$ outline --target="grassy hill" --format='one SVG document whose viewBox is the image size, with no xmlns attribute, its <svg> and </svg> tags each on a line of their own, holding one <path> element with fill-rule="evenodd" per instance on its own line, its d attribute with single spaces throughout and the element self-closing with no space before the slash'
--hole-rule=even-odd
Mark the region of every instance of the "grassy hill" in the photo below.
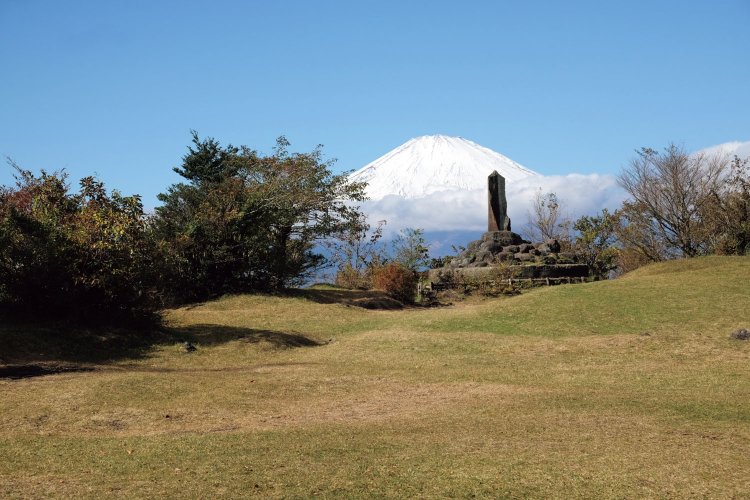
<svg viewBox="0 0 750 500">
<path fill-rule="evenodd" d="M 467 301 L 436 309 L 368 310 L 357 306 L 358 294 L 333 290 L 302 291 L 293 297 L 237 296 L 164 312 L 169 331 L 159 335 L 85 332 L 84 340 L 73 344 L 59 328 L 0 325 L 0 362 L 93 369 L 0 382 L 0 497 L 76 496 L 288 497 L 457 496 L 657 497 L 674 496 L 744 497 L 750 495 L 750 343 L 728 338 L 731 330 L 750 326 L 750 258 L 712 257 L 647 266 L 619 280 L 536 289 L 517 297 Z M 180 347 L 187 339 L 198 348 L 189 354 Z"/>
</svg>

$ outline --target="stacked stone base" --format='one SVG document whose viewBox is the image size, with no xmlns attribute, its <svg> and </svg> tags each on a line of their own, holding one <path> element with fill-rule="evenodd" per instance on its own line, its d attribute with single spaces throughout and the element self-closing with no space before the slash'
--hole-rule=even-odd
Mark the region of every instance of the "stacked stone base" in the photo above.
<svg viewBox="0 0 750 500">
<path fill-rule="evenodd" d="M 447 268 L 433 269 L 428 272 L 428 280 L 432 283 L 448 283 L 460 281 L 467 281 L 478 282 L 509 278 L 523 280 L 562 279 L 566 278 L 581 279 L 588 277 L 588 266 L 581 264 L 532 265 L 511 265 L 504 268 L 502 273 L 498 273 L 499 266 L 460 268 Z"/>
<path fill-rule="evenodd" d="M 482 238 L 469 243 L 466 249 L 453 258 L 444 268 L 430 270 L 428 277 L 432 283 L 446 283 L 461 278 L 476 281 L 491 281 L 496 279 L 501 269 L 503 275 L 514 279 L 536 280 L 545 279 L 574 278 L 582 279 L 589 276 L 588 266 L 578 262 L 575 254 L 560 251 L 560 243 L 556 240 L 548 240 L 544 242 L 533 244 L 512 231 L 491 231 L 483 234 Z"/>
<path fill-rule="evenodd" d="M 576 254 L 560 252 L 560 243 L 556 240 L 548 240 L 544 242 L 533 244 L 529 241 L 525 240 L 519 235 L 510 231 L 494 231 L 484 233 L 481 239 L 473 241 L 467 245 L 466 249 L 453 258 L 447 266 L 453 269 L 460 268 L 486 267 L 501 263 L 510 265 L 533 264 L 555 265 L 560 264 L 577 264 Z"/>
</svg>

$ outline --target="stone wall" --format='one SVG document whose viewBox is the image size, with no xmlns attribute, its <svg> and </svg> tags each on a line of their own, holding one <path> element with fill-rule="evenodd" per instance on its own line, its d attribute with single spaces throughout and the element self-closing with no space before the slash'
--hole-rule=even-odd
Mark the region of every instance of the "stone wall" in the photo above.
<svg viewBox="0 0 750 500">
<path fill-rule="evenodd" d="M 448 286 L 452 283 L 494 281 L 498 279 L 507 279 L 528 280 L 541 284 L 548 283 L 550 279 L 558 281 L 569 278 L 579 281 L 589 276 L 588 266 L 577 261 L 577 256 L 572 253 L 561 252 L 561 244 L 556 240 L 548 240 L 544 242 L 533 244 L 512 231 L 491 231 L 483 234 L 481 239 L 473 241 L 443 268 L 430 270 L 427 277 L 431 283 Z"/>
<path fill-rule="evenodd" d="M 558 264 L 550 265 L 540 264 L 538 265 L 511 265 L 502 267 L 494 266 L 459 268 L 448 268 L 432 269 L 428 271 L 428 280 L 432 283 L 449 283 L 457 280 L 482 281 L 496 280 L 499 274 L 515 279 L 531 280 L 549 278 L 588 278 L 588 267 L 584 264 Z"/>
</svg>

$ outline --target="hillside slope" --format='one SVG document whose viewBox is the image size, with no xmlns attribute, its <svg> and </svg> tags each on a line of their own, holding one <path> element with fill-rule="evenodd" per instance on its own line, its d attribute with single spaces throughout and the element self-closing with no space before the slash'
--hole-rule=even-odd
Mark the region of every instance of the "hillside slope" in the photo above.
<svg viewBox="0 0 750 500">
<path fill-rule="evenodd" d="M 0 497 L 231 497 L 446 497 L 746 497 L 750 492 L 750 342 L 729 339 L 731 329 L 750 326 L 750 258 L 711 257 L 649 266 L 615 281 L 537 289 L 518 297 L 468 301 L 444 308 L 376 311 L 353 307 L 349 292 L 330 290 L 302 291 L 296 297 L 235 296 L 165 312 L 171 335 L 149 349 L 99 362 L 88 372 L 0 381 L 0 493 Z M 19 336 L 21 327 L 0 326 L 0 348 L 8 335 Z M 198 350 L 185 353 L 181 342 L 189 339 Z"/>
<path fill-rule="evenodd" d="M 642 333 L 653 330 L 679 332 L 687 331 L 725 333 L 744 324 L 750 324 L 750 257 L 707 257 L 658 263 L 641 268 L 618 279 L 572 286 L 541 288 L 508 301 L 487 303 L 453 313 L 439 312 L 429 328 L 447 331 L 482 331 L 502 333 L 548 335 L 552 336 L 573 335 Z"/>
</svg>

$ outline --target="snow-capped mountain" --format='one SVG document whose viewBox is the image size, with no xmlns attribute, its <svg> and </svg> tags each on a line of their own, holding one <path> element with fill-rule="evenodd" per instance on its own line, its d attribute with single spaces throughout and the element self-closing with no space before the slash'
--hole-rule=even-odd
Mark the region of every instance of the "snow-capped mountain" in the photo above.
<svg viewBox="0 0 750 500">
<path fill-rule="evenodd" d="M 351 181 L 368 182 L 366 194 L 375 201 L 389 195 L 396 195 L 405 198 L 420 198 L 443 191 L 486 189 L 488 175 L 495 169 L 511 183 L 518 180 L 539 174 L 498 153 L 464 138 L 439 135 L 415 137 L 350 175 Z"/>
<path fill-rule="evenodd" d="M 722 155 L 726 155 L 730 157 L 736 156 L 741 159 L 750 158 L 750 141 L 743 142 L 733 141 L 709 147 L 696 152 L 711 155 L 717 154 Z"/>
</svg>

